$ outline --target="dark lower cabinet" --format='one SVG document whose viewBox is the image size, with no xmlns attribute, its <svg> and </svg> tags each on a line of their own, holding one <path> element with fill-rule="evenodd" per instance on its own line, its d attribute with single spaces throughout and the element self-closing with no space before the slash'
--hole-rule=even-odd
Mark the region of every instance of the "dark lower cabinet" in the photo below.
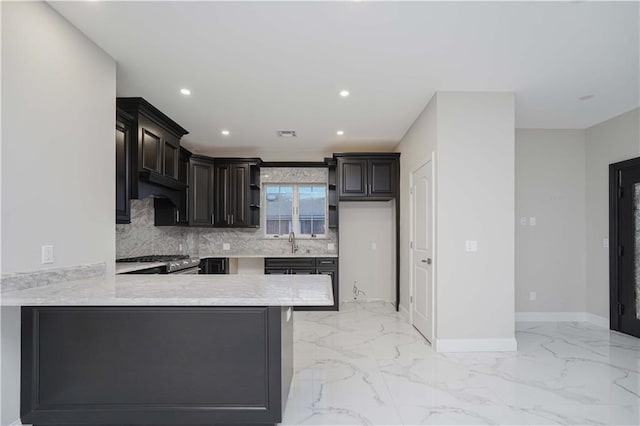
<svg viewBox="0 0 640 426">
<path fill-rule="evenodd" d="M 21 419 L 23 424 L 44 425 L 168 425 L 275 424 L 281 421 L 293 373 L 293 321 L 287 313 L 287 307 L 168 307 L 107 306 L 103 307 L 22 307 L 21 366 Z"/>
<path fill-rule="evenodd" d="M 322 274 L 331 276 L 334 304 L 331 306 L 297 306 L 293 308 L 296 310 L 304 311 L 319 310 L 339 310 L 339 290 L 338 267 L 338 257 L 324 258 L 302 257 L 291 257 L 289 258 L 265 258 L 265 274 Z"/>
<path fill-rule="evenodd" d="M 199 274 L 229 274 L 229 258 L 203 258 L 200 262 L 200 269 Z"/>
</svg>

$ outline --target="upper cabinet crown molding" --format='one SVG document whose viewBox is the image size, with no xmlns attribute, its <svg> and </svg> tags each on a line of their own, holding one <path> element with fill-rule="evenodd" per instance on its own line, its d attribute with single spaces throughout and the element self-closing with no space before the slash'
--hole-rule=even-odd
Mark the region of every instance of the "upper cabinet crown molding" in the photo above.
<svg viewBox="0 0 640 426">
<path fill-rule="evenodd" d="M 117 100 L 117 107 L 122 110 L 126 111 L 131 115 L 143 114 L 157 123 L 161 125 L 175 136 L 179 138 L 190 133 L 143 98 L 141 97 L 119 97 Z"/>
</svg>

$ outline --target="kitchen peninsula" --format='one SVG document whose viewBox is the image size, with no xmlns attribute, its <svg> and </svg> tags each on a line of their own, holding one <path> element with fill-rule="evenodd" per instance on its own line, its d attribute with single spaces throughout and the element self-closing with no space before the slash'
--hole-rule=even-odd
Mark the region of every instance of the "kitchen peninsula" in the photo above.
<svg viewBox="0 0 640 426">
<path fill-rule="evenodd" d="M 2 293 L 3 306 L 22 306 L 21 420 L 23 424 L 45 425 L 96 424 L 158 425 L 273 424 L 281 421 L 293 371 L 293 326 L 292 305 L 329 305 L 333 303 L 330 277 L 321 275 L 115 275 L 67 282 Z"/>
</svg>

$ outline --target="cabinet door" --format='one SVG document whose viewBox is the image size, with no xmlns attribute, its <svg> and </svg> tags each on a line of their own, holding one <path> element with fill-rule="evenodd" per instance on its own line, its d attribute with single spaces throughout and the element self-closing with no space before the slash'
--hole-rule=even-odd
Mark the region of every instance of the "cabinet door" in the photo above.
<svg viewBox="0 0 640 426">
<path fill-rule="evenodd" d="M 367 196 L 367 159 L 338 158 L 338 166 L 340 178 L 339 193 L 339 198 L 363 198 Z"/>
<path fill-rule="evenodd" d="M 214 219 L 213 210 L 214 168 L 212 163 L 204 161 L 191 159 L 191 178 L 190 182 L 191 206 L 190 225 L 209 226 L 213 225 Z"/>
<path fill-rule="evenodd" d="M 229 211 L 230 215 L 230 225 L 234 227 L 245 227 L 250 225 L 249 210 L 249 164 L 232 164 L 230 169 L 231 173 L 231 182 L 229 187 L 231 206 Z"/>
<path fill-rule="evenodd" d="M 162 147 L 161 136 L 158 130 L 148 127 L 141 127 L 140 131 L 141 133 L 139 152 L 140 164 L 141 169 L 146 169 L 161 174 L 161 168 L 160 155 Z"/>
<path fill-rule="evenodd" d="M 189 179 L 190 173 L 189 161 L 191 153 L 181 148 L 178 165 L 178 181 L 188 186 L 182 191 L 181 191 L 178 209 L 178 224 L 189 224 L 190 196 L 190 189 L 188 185 L 190 185 Z"/>
<path fill-rule="evenodd" d="M 179 176 L 179 142 L 174 138 L 168 138 L 164 140 L 163 157 L 163 175 L 177 180 Z"/>
<path fill-rule="evenodd" d="M 131 161 L 131 123 L 118 117 L 116 124 L 116 223 L 130 223 Z"/>
<path fill-rule="evenodd" d="M 393 159 L 374 159 L 369 160 L 368 169 L 368 179 L 369 185 L 368 192 L 370 197 L 391 197 L 395 195 L 396 183 L 396 161 Z"/>
<path fill-rule="evenodd" d="M 215 220 L 214 225 L 218 227 L 225 227 L 230 225 L 231 221 L 231 207 L 230 192 L 231 176 L 230 163 L 216 163 L 214 167 L 215 173 L 215 185 L 214 204 Z"/>
</svg>

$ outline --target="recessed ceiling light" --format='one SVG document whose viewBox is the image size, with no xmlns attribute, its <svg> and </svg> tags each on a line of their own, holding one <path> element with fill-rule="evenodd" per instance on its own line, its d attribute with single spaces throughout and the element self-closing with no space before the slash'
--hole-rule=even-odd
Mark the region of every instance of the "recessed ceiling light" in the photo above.
<svg viewBox="0 0 640 426">
<path fill-rule="evenodd" d="M 335 133 L 339 136 L 340 136 L 344 135 L 344 131 L 343 130 L 339 130 Z"/>
<path fill-rule="evenodd" d="M 192 95 L 191 94 L 191 93 L 190 89 L 185 88 L 181 88 L 183 89 L 180 89 L 180 93 L 186 96 Z"/>
<path fill-rule="evenodd" d="M 596 95 L 590 94 L 582 96 L 581 95 L 578 99 L 581 101 L 584 101 L 592 99 Z"/>
<path fill-rule="evenodd" d="M 339 91 L 341 92 L 339 93 L 341 97 L 348 97 L 350 93 L 349 92 L 348 90 L 341 90 L 343 91 Z"/>
<path fill-rule="evenodd" d="M 230 135 L 230 131 L 228 130 L 222 130 L 221 133 L 223 136 L 228 136 Z"/>
</svg>

